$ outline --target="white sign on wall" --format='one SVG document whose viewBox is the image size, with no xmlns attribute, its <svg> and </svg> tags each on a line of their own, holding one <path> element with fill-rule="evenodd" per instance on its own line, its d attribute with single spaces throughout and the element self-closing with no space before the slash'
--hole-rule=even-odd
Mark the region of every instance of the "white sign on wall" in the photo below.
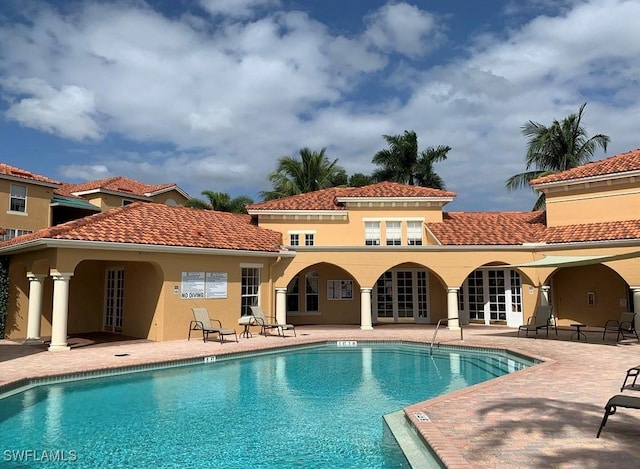
<svg viewBox="0 0 640 469">
<path fill-rule="evenodd" d="M 226 272 L 182 272 L 181 293 L 181 299 L 219 298 L 227 298 L 227 287 L 228 281 Z"/>
</svg>

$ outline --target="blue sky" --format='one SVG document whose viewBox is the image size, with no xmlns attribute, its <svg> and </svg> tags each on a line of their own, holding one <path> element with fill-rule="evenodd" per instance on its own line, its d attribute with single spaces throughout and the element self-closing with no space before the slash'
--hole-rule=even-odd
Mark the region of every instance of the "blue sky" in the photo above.
<svg viewBox="0 0 640 469">
<path fill-rule="evenodd" d="M 449 158 L 434 168 L 457 198 L 445 208 L 451 211 L 530 210 L 536 197 L 529 190 L 507 193 L 503 184 L 509 176 L 523 171 L 526 142 L 519 129 L 529 120 L 548 124 L 578 110 L 587 101 L 583 123 L 590 134 L 603 133 L 612 137 L 608 152 L 597 152 L 596 159 L 638 148 L 637 123 L 640 119 L 640 27 L 640 2 L 619 0 L 429 0 L 410 2 L 367 0 L 193 0 L 63 1 L 1 0 L 0 13 L 0 161 L 71 183 L 120 175 L 151 183 L 175 182 L 195 197 L 206 189 L 259 198 L 258 191 L 270 189 L 267 177 L 281 155 L 296 155 L 302 146 L 326 152 L 349 172 L 372 173 L 371 157 L 386 145 L 381 135 L 416 130 L 420 147 L 450 145 Z"/>
</svg>

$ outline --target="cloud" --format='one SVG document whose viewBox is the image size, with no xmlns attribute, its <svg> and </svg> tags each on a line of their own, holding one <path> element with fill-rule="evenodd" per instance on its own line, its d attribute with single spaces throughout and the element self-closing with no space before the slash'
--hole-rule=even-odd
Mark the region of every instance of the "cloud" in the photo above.
<svg viewBox="0 0 640 469">
<path fill-rule="evenodd" d="M 102 179 L 113 176 L 114 174 L 110 172 L 105 165 L 79 165 L 75 164 L 73 165 L 65 165 L 60 167 L 60 174 L 68 180 L 82 180 L 84 181 Z"/>
<path fill-rule="evenodd" d="M 441 26 L 437 17 L 431 13 L 421 10 L 417 7 L 406 3 L 390 3 L 373 12 L 366 18 L 367 28 L 364 34 L 365 38 L 381 50 L 395 52 L 411 57 L 415 57 L 423 55 L 437 46 L 442 37 Z"/>
<path fill-rule="evenodd" d="M 28 95 L 13 100 L 5 114 L 8 119 L 14 120 L 23 125 L 75 140 L 94 139 L 101 139 L 101 133 L 95 118 L 96 112 L 95 99 L 92 91 L 83 87 L 72 85 L 65 85 L 57 89 L 38 78 L 27 78 L 23 79 L 13 76 L 5 79 L 0 79 L 0 84 L 6 91 L 19 96 Z"/>
<path fill-rule="evenodd" d="M 2 23 L 0 34 L 0 83 L 6 119 L 67 139 L 102 143 L 99 149 L 93 147 L 81 165 L 65 165 L 60 172 L 71 179 L 103 174 L 124 175 L 151 183 L 175 182 L 195 195 L 203 189 L 238 190 L 252 196 L 269 187 L 266 178 L 281 155 L 296 154 L 301 147 L 326 148 L 328 154 L 351 172 L 372 172 L 371 156 L 386 146 L 382 136 L 415 129 L 421 146 L 451 145 L 448 160 L 435 166 L 449 189 L 459 193 L 451 209 L 529 209 L 534 198 L 526 191 L 510 194 L 503 190 L 505 180 L 524 169 L 525 141 L 519 127 L 529 119 L 547 124 L 572 112 L 588 100 L 584 123 L 591 134 L 602 132 L 612 137 L 609 155 L 638 147 L 634 125 L 640 115 L 640 97 L 637 92 L 640 69 L 640 32 L 633 21 L 640 16 L 640 3 L 620 0 L 595 0 L 567 3 L 552 17 L 545 0 L 538 15 L 517 26 L 476 37 L 451 45 L 444 35 L 453 25 L 451 19 L 406 3 L 387 3 L 361 19 L 360 29 L 334 31 L 305 12 L 288 9 L 271 2 L 202 2 L 211 14 L 196 16 L 194 11 L 170 17 L 139 2 L 96 2 L 85 0 L 71 14 L 40 6 L 26 12 L 22 22 Z"/>
</svg>

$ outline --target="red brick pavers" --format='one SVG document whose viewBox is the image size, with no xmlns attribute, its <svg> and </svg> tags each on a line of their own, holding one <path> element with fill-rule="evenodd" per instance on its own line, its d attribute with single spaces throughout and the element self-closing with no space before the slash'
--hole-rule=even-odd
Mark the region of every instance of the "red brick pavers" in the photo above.
<svg viewBox="0 0 640 469">
<path fill-rule="evenodd" d="M 580 468 L 640 468 L 640 410 L 619 409 L 609 420 L 599 439 L 595 438 L 607 400 L 618 392 L 627 369 L 640 364 L 640 344 L 634 341 L 614 342 L 610 340 L 603 342 L 598 332 L 587 332 L 588 342 L 569 342 L 570 331 L 561 331 L 557 339 L 552 331 L 550 338 L 516 338 L 515 330 L 502 327 L 469 326 L 465 328 L 463 343 L 457 331 L 440 330 L 437 343 L 509 349 L 546 361 L 542 364 L 411 406 L 404 411 L 449 467 L 496 468 L 535 467 Z M 263 337 L 254 334 L 253 338 L 224 343 L 180 340 L 164 342 L 132 341 L 83 346 L 64 352 L 46 352 L 44 347 L 24 346 L 0 340 L 0 385 L 27 378 L 168 361 L 329 340 L 404 340 L 430 342 L 434 326 L 410 325 L 374 326 L 374 331 L 363 331 L 355 326 L 315 326 L 297 327 L 298 338 Z M 425 412 L 431 421 L 418 421 L 412 412 Z"/>
</svg>

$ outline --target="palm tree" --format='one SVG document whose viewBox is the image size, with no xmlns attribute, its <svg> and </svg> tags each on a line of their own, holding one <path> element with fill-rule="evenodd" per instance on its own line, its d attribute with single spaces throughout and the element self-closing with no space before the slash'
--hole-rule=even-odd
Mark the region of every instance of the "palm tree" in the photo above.
<svg viewBox="0 0 640 469">
<path fill-rule="evenodd" d="M 200 193 L 208 199 L 208 201 L 196 198 L 190 199 L 186 204 L 187 207 L 209 210 L 212 210 L 235 213 L 247 213 L 245 207 L 245 206 L 253 203 L 253 200 L 247 196 L 240 196 L 233 198 L 227 193 L 204 190 Z"/>
<path fill-rule="evenodd" d="M 372 176 L 375 181 L 390 181 L 413 185 L 417 185 L 439 189 L 444 189 L 444 183 L 441 177 L 436 174 L 433 169 L 434 163 L 445 160 L 451 147 L 447 146 L 429 147 L 418 154 L 418 147 L 417 136 L 415 132 L 405 130 L 403 135 L 382 135 L 388 144 L 389 148 L 377 152 L 371 161 L 381 167 L 375 170 Z"/>
<path fill-rule="evenodd" d="M 539 123 L 529 121 L 521 127 L 522 134 L 528 138 L 526 160 L 526 172 L 511 176 L 506 182 L 506 189 L 510 191 L 527 186 L 531 180 L 554 173 L 568 170 L 584 164 L 592 160 L 597 147 L 601 147 L 605 153 L 611 137 L 603 134 L 597 134 L 590 138 L 581 123 L 583 112 L 587 103 L 583 103 L 577 114 L 571 114 L 560 121 L 554 120 L 551 126 L 547 127 Z M 532 210 L 540 210 L 545 208 L 545 196 L 541 193 Z"/>
<path fill-rule="evenodd" d="M 326 147 L 318 153 L 305 147 L 300 150 L 300 159 L 293 156 L 283 156 L 278 159 L 278 168 L 269 174 L 268 179 L 273 185 L 273 191 L 264 191 L 260 193 L 264 200 L 270 200 L 314 191 L 325 188 L 346 185 L 347 177 L 345 169 L 337 164 L 337 159 L 331 161 L 325 156 Z"/>
</svg>

